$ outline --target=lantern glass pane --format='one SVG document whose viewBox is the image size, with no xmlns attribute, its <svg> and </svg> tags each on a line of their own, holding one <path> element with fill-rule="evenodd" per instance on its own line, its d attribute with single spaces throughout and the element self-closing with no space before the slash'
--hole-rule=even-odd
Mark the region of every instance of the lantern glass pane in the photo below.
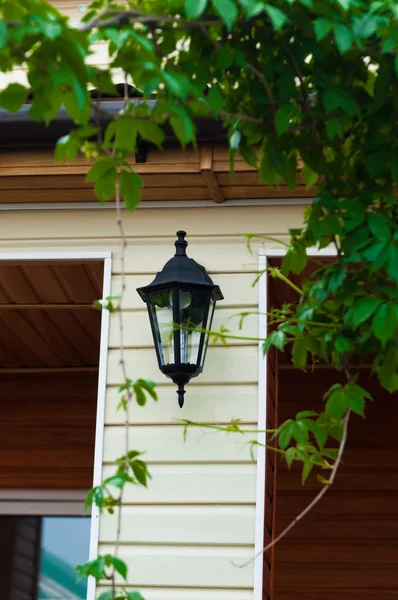
<svg viewBox="0 0 398 600">
<path fill-rule="evenodd" d="M 153 333 L 160 364 L 164 366 L 168 364 L 174 364 L 175 360 L 174 353 L 173 328 L 173 311 L 171 299 L 171 290 L 163 292 L 153 293 L 149 295 L 149 308 L 151 313 L 151 317 L 153 321 Z"/>
<path fill-rule="evenodd" d="M 213 317 L 216 303 L 213 299 L 211 299 L 208 313 L 206 323 L 204 329 L 206 329 L 206 331 L 210 331 L 212 326 Z M 202 352 L 201 361 L 200 367 L 203 368 L 206 355 L 209 338 L 209 334 L 206 334 L 204 345 Z"/>
<path fill-rule="evenodd" d="M 181 364 L 197 364 L 201 339 L 205 334 L 201 331 L 206 328 L 206 318 L 208 305 L 210 300 L 210 295 L 208 291 L 198 290 L 191 291 L 179 290 L 179 313 L 181 356 Z"/>
</svg>

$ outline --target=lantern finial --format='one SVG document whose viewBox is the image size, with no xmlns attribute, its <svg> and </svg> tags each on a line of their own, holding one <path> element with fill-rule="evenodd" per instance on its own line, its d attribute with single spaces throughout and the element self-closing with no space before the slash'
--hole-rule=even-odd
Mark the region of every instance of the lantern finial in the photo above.
<svg viewBox="0 0 398 600">
<path fill-rule="evenodd" d="M 186 232 L 182 230 L 178 230 L 176 234 L 178 239 L 175 243 L 176 251 L 175 256 L 186 256 L 186 251 L 185 251 L 188 244 L 185 240 Z"/>
<path fill-rule="evenodd" d="M 184 384 L 180 384 L 182 383 L 178 384 L 178 388 L 177 392 L 178 396 L 178 403 L 180 408 L 182 408 L 184 404 L 184 399 L 185 391 Z"/>
</svg>

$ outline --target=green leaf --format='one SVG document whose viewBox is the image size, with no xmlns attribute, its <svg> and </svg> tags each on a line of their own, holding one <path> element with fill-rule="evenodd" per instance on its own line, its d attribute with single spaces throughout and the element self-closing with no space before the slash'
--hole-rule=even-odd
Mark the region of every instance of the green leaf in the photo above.
<svg viewBox="0 0 398 600">
<path fill-rule="evenodd" d="M 281 269 L 283 274 L 287 275 L 291 272 L 298 274 L 304 269 L 307 264 L 308 259 L 304 245 L 301 244 L 296 246 L 289 248 L 284 257 L 282 261 L 282 265 Z"/>
<path fill-rule="evenodd" d="M 8 32 L 7 27 L 4 21 L 0 19 L 0 49 L 4 48 L 7 44 L 8 36 Z"/>
<path fill-rule="evenodd" d="M 380 382 L 385 389 L 392 393 L 398 390 L 398 370 L 397 353 L 396 346 L 390 345 L 387 350 L 380 365 L 377 370 Z"/>
<path fill-rule="evenodd" d="M 371 317 L 375 311 L 381 303 L 381 299 L 373 296 L 365 296 L 356 301 L 353 306 L 353 310 L 352 323 L 356 327 Z"/>
<path fill-rule="evenodd" d="M 305 164 L 302 169 L 301 174 L 307 190 L 312 187 L 317 183 L 318 178 L 318 174 L 311 169 L 307 164 Z"/>
<path fill-rule="evenodd" d="M 267 185 L 271 185 L 276 184 L 280 181 L 280 177 L 275 169 L 272 165 L 269 157 L 268 148 L 266 142 L 264 142 L 261 147 L 260 168 L 260 178 L 262 182 Z"/>
<path fill-rule="evenodd" d="M 335 40 L 339 50 L 341 54 L 345 54 L 351 47 L 353 39 L 349 28 L 342 24 L 340 24 L 335 27 L 334 32 Z"/>
<path fill-rule="evenodd" d="M 398 182 L 398 148 L 394 148 L 391 161 L 391 173 L 393 182 L 397 184 Z"/>
<path fill-rule="evenodd" d="M 85 179 L 85 183 L 95 182 L 97 181 L 115 168 L 114 161 L 111 157 L 99 157 L 96 161 L 92 166 L 88 172 Z"/>
<path fill-rule="evenodd" d="M 109 590 L 104 592 L 96 599 L 99 600 L 113 600 L 113 594 L 112 590 Z"/>
<path fill-rule="evenodd" d="M 101 203 L 110 200 L 114 199 L 116 190 L 117 172 L 115 166 L 112 169 L 106 172 L 104 176 L 100 177 L 97 181 L 95 185 L 94 191 Z"/>
<path fill-rule="evenodd" d="M 114 556 L 108 555 L 106 555 L 106 558 L 109 562 L 114 568 L 123 578 L 125 580 L 127 580 L 127 574 L 128 568 L 125 562 L 118 558 Z"/>
<path fill-rule="evenodd" d="M 0 93 L 0 106 L 9 111 L 14 113 L 18 111 L 23 105 L 26 102 L 29 91 L 29 89 L 17 83 L 10 83 L 7 88 Z"/>
<path fill-rule="evenodd" d="M 144 600 L 143 596 L 137 591 L 133 591 L 131 592 L 127 592 L 127 596 L 128 600 Z"/>
<path fill-rule="evenodd" d="M 186 0 L 185 5 L 185 13 L 187 17 L 192 19 L 196 19 L 202 15 L 205 10 L 207 6 L 208 0 Z"/>
<path fill-rule="evenodd" d="M 207 97 L 207 101 L 215 117 L 218 117 L 224 101 L 224 97 L 218 84 L 213 84 L 209 91 Z"/>
<path fill-rule="evenodd" d="M 257 16 L 263 12 L 265 8 L 264 2 L 255 0 L 239 0 L 240 5 L 243 7 L 246 12 L 247 19 Z"/>
<path fill-rule="evenodd" d="M 296 414 L 296 421 L 297 419 L 299 420 L 310 417 L 318 417 L 318 413 L 314 411 L 306 410 L 308 411 L 302 411 Z"/>
<path fill-rule="evenodd" d="M 308 429 L 306 425 L 302 420 L 297 420 L 299 421 L 294 422 L 293 429 L 293 436 L 299 444 L 300 443 L 307 443 L 309 438 Z"/>
<path fill-rule="evenodd" d="M 212 0 L 213 5 L 216 11 L 220 16 L 226 24 L 228 30 L 231 30 L 234 23 L 238 15 L 238 10 L 236 4 L 233 0 Z"/>
<path fill-rule="evenodd" d="M 120 191 L 121 195 L 124 199 L 125 205 L 132 213 L 140 202 L 141 198 L 140 190 L 142 186 L 142 180 L 140 176 L 135 172 L 123 170 L 120 174 Z"/>
<path fill-rule="evenodd" d="M 387 241 L 391 238 L 391 233 L 388 221 L 384 215 L 379 213 L 371 213 L 368 218 L 369 227 L 373 235 L 382 241 Z"/>
<path fill-rule="evenodd" d="M 147 487 L 147 479 L 151 477 L 150 476 L 148 472 L 146 464 L 142 461 L 138 460 L 133 460 L 135 461 L 131 461 L 130 465 L 137 480 L 142 486 Z"/>
<path fill-rule="evenodd" d="M 348 402 L 344 389 L 341 388 L 336 390 L 330 395 L 326 405 L 326 414 L 336 420 L 339 421 L 347 410 Z"/>
<path fill-rule="evenodd" d="M 319 474 L 317 474 L 317 477 L 318 481 L 324 485 L 331 485 L 332 482 L 331 481 L 326 479 L 326 478 Z"/>
<path fill-rule="evenodd" d="M 293 420 L 289 420 L 284 423 L 279 430 L 278 439 L 279 447 L 283 450 L 288 446 L 291 440 L 293 433 L 293 429 L 295 424 Z"/>
<path fill-rule="evenodd" d="M 242 140 L 240 144 L 239 152 L 249 166 L 258 169 L 258 158 L 256 149 L 252 146 L 248 145 L 245 140 Z"/>
<path fill-rule="evenodd" d="M 229 141 L 230 145 L 230 148 L 234 150 L 239 150 L 240 143 L 242 138 L 242 134 L 239 130 L 235 130 L 231 136 Z"/>
<path fill-rule="evenodd" d="M 137 124 L 139 132 L 144 139 L 148 141 L 153 143 L 160 148 L 165 138 L 165 134 L 161 128 L 153 122 L 149 120 L 140 120 Z"/>
<path fill-rule="evenodd" d="M 273 26 L 276 31 L 280 31 L 288 20 L 288 17 L 280 9 L 268 4 L 265 5 L 265 10 L 269 17 Z"/>
<path fill-rule="evenodd" d="M 348 91 L 339 88 L 327 90 L 324 97 L 324 103 L 326 110 L 328 113 L 340 108 L 345 111 L 348 115 L 353 116 L 359 112 L 359 108 L 356 102 L 352 96 Z"/>
<path fill-rule="evenodd" d="M 373 318 L 372 325 L 372 329 L 375 336 L 381 341 L 384 347 L 388 339 L 395 338 L 396 334 L 395 330 L 397 326 L 397 317 L 395 309 L 392 304 L 381 304 Z"/>
<path fill-rule="evenodd" d="M 87 104 L 88 98 L 88 94 L 85 86 L 82 85 L 77 78 L 73 77 L 72 80 L 72 86 L 76 101 L 77 106 L 80 111 L 83 111 Z"/>
<path fill-rule="evenodd" d="M 288 130 L 290 122 L 290 118 L 289 109 L 287 105 L 282 105 L 277 109 L 275 116 L 275 125 L 278 135 L 282 135 Z"/>
<path fill-rule="evenodd" d="M 179 116 L 174 116 L 170 118 L 170 123 L 175 133 L 181 144 L 184 148 L 188 142 L 192 141 L 195 135 L 194 125 L 192 120 L 184 110 Z"/>
<path fill-rule="evenodd" d="M 292 349 L 292 355 L 293 363 L 296 367 L 300 369 L 305 370 L 306 365 L 307 361 L 307 343 L 305 339 L 298 339 L 294 341 Z"/>
<path fill-rule="evenodd" d="M 70 134 L 62 137 L 57 141 L 55 152 L 55 159 L 58 163 L 63 160 L 71 161 L 78 155 L 80 148 L 80 143 L 78 139 Z"/>
<path fill-rule="evenodd" d="M 336 136 L 341 139 L 343 138 L 344 134 L 344 132 L 342 126 L 341 121 L 339 118 L 331 117 L 330 118 L 326 120 L 326 131 L 329 138 L 333 140 Z"/>
<path fill-rule="evenodd" d="M 314 465 L 314 464 L 310 459 L 303 461 L 302 481 L 302 485 L 304 485 L 310 474 Z"/>
<path fill-rule="evenodd" d="M 388 249 L 389 253 L 388 265 L 387 266 L 387 271 L 391 278 L 398 280 L 398 244 L 390 244 Z"/>
<path fill-rule="evenodd" d="M 316 20 L 315 26 L 314 28 L 316 36 L 316 41 L 320 41 L 335 27 L 335 23 L 325 18 L 321 17 Z"/>
<path fill-rule="evenodd" d="M 118 121 L 115 121 L 109 125 L 105 134 L 105 141 L 106 139 L 107 133 L 112 134 L 111 126 L 114 124 L 115 126 L 115 144 L 117 149 L 125 150 L 130 153 L 134 152 L 136 149 L 136 147 L 138 128 L 137 122 L 133 119 L 127 118 L 123 118 Z"/>
<path fill-rule="evenodd" d="M 363 417 L 364 417 L 365 399 L 361 396 L 347 391 L 346 394 L 347 399 L 348 403 L 348 407 L 354 412 L 358 414 Z"/>
<path fill-rule="evenodd" d="M 78 578 L 80 579 L 85 576 L 93 576 L 97 582 L 103 578 L 105 567 L 106 562 L 105 557 L 99 556 L 96 560 L 89 561 L 82 565 L 79 565 L 76 569 L 78 572 Z"/>
<path fill-rule="evenodd" d="M 296 452 L 296 448 L 295 447 L 291 447 L 286 450 L 285 457 L 289 470 L 295 457 Z"/>
<path fill-rule="evenodd" d="M 119 472 L 109 477 L 104 480 L 104 484 L 111 485 L 112 485 L 118 488 L 118 489 L 122 489 L 127 482 L 134 483 L 134 481 L 127 473 Z"/>
</svg>

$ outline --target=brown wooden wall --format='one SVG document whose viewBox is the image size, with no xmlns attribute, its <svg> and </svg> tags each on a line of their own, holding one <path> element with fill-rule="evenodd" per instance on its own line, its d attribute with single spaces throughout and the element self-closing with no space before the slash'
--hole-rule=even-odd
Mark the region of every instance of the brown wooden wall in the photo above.
<svg viewBox="0 0 398 600">
<path fill-rule="evenodd" d="M 97 372 L 79 374 L 56 374 L 3 375 L 0 379 L 0 488 L 91 488 L 93 473 L 97 385 Z"/>
<path fill-rule="evenodd" d="M 368 405 L 366 421 L 354 414 L 349 425 L 347 448 L 334 485 L 319 504 L 275 548 L 275 590 L 272 600 L 362 600 L 367 598 L 398 599 L 398 438 L 397 433 L 398 397 L 389 394 L 380 388 L 375 377 L 370 380 L 368 371 L 362 374 L 362 382 L 373 395 L 375 402 Z M 322 368 L 317 369 L 313 375 L 286 369 L 279 371 L 279 410 L 280 422 L 295 415 L 299 410 L 319 408 L 322 403 L 322 395 L 336 379 L 335 372 Z M 301 487 L 299 471 L 289 471 L 282 463 L 278 465 L 276 486 L 278 497 L 276 516 L 276 531 L 281 531 L 312 499 L 320 487 L 315 477 L 311 476 L 305 486 Z"/>
</svg>

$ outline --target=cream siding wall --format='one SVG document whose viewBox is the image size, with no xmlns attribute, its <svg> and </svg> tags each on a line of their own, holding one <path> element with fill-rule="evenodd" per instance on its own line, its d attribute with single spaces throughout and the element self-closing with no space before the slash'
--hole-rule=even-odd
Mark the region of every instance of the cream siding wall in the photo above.
<svg viewBox="0 0 398 600">
<path fill-rule="evenodd" d="M 257 268 L 257 251 L 251 257 L 237 232 L 265 233 L 285 239 L 288 228 L 300 226 L 303 206 L 290 206 L 139 209 L 134 216 L 126 214 L 128 288 L 125 302 L 126 354 L 130 376 L 154 379 L 158 384 L 159 402 L 131 408 L 130 448 L 144 450 L 153 478 L 148 489 L 132 488 L 128 490 L 123 515 L 121 556 L 128 562 L 130 582 L 142 591 L 146 600 L 253 600 L 253 566 L 238 570 L 232 563 L 246 560 L 253 554 L 255 531 L 256 468 L 241 437 L 191 430 L 184 445 L 181 426 L 175 419 L 184 418 L 207 422 L 227 423 L 232 417 L 240 417 L 246 426 L 255 428 L 257 419 L 257 391 L 258 352 L 256 342 L 232 341 L 230 347 L 217 346 L 209 348 L 204 373 L 187 387 L 185 409 L 178 409 L 175 387 L 158 371 L 145 308 L 135 290 L 137 286 L 148 283 L 171 255 L 176 229 L 188 229 L 189 254 L 206 267 L 224 292 L 225 300 L 218 305 L 216 325 L 224 324 L 235 311 L 257 308 L 257 289 L 251 287 Z M 66 210 L 2 212 L 0 222 L 0 251 L 58 251 L 111 250 L 113 254 L 112 293 L 120 292 L 120 271 L 118 234 L 113 210 Z M 111 474 L 115 457 L 123 453 L 123 414 L 116 410 L 118 399 L 117 387 L 121 380 L 119 364 L 117 320 L 111 317 L 103 464 L 103 475 Z M 115 517 L 105 516 L 100 521 L 100 552 L 111 551 L 115 536 Z M 250 336 L 257 337 L 257 321 L 253 316 L 243 331 Z M 236 330 L 237 324 L 231 319 L 231 329 Z"/>
</svg>

